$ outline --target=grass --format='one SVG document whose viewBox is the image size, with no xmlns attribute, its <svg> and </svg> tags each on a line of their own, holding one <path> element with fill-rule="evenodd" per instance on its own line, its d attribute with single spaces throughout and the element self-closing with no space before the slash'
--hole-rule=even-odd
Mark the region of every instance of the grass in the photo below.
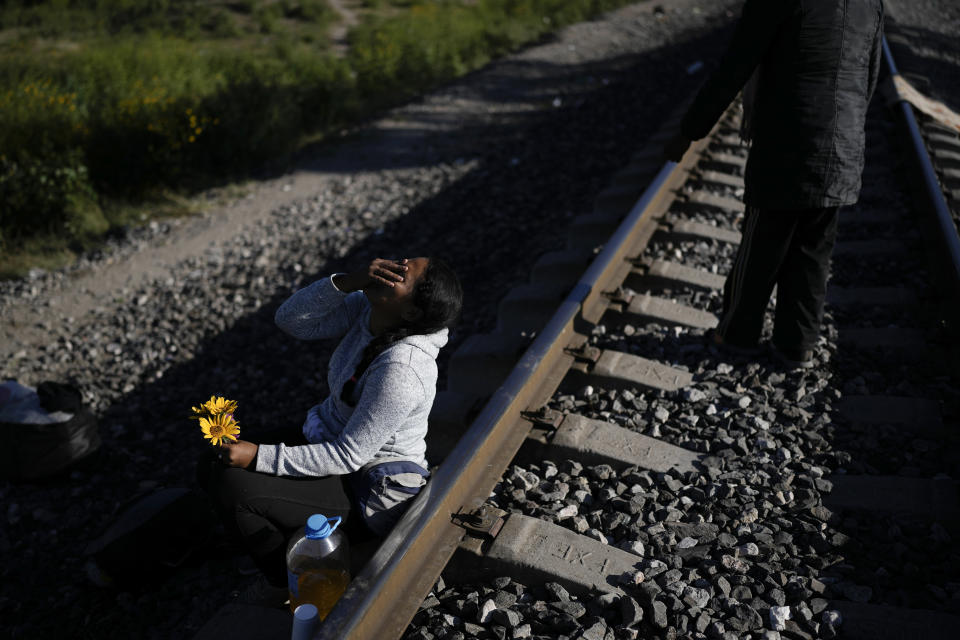
<svg viewBox="0 0 960 640">
<path fill-rule="evenodd" d="M 557 28 L 627 3 L 621 0 L 369 0 L 363 3 L 361 23 L 348 33 L 349 48 L 343 57 L 332 53 L 326 34 L 338 15 L 321 0 L 237 0 L 230 2 L 190 0 L 36 0 L 5 3 L 0 10 L 0 258 L 0 277 L 16 277 L 32 266 L 55 266 L 95 244 L 114 228 L 180 209 L 190 193 L 239 180 L 266 163 L 280 161 L 304 143 L 478 67 Z"/>
</svg>

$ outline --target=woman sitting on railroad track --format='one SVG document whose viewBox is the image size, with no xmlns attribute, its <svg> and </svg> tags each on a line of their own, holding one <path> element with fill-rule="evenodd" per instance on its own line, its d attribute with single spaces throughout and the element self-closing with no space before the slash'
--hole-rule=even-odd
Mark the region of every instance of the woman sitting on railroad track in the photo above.
<svg viewBox="0 0 960 640">
<path fill-rule="evenodd" d="M 212 497 L 229 532 L 239 540 L 263 574 L 242 596 L 243 601 L 267 605 L 282 605 L 287 596 L 285 558 L 288 537 L 314 513 L 343 517 L 349 538 L 387 534 L 429 476 L 425 457 L 427 421 L 435 396 L 438 373 L 436 358 L 461 310 L 462 288 L 452 269 L 440 259 L 423 257 L 397 260 L 376 259 L 363 269 L 347 274 L 334 274 L 295 292 L 276 312 L 276 325 L 300 340 L 341 338 L 328 364 L 329 397 L 309 410 L 301 431 L 274 431 L 259 444 L 241 440 L 218 448 L 199 465 L 198 479 Z"/>
</svg>

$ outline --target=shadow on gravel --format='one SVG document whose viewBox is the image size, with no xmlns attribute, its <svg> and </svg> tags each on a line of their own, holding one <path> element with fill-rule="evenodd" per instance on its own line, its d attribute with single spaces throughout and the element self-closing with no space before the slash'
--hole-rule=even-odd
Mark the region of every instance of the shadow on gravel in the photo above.
<svg viewBox="0 0 960 640">
<path fill-rule="evenodd" d="M 462 322 L 441 356 L 441 389 L 448 357 L 468 334 L 494 328 L 497 302 L 512 286 L 524 281 L 539 253 L 563 247 L 567 220 L 590 209 L 594 196 L 705 76 L 684 73 L 691 61 L 714 59 L 727 40 L 724 31 L 676 40 L 669 46 L 602 65 L 584 64 L 581 77 L 597 79 L 556 96 L 546 89 L 566 74 L 545 64 L 529 67 L 531 79 L 520 94 L 505 93 L 506 76 L 529 63 L 510 63 L 480 88 L 481 93 L 522 103 L 541 98 L 553 106 L 543 111 L 492 116 L 465 134 L 479 143 L 469 154 L 476 167 L 375 233 L 366 236 L 360 218 L 354 243 L 312 256 L 310 237 L 280 255 L 285 264 L 257 267 L 252 261 L 227 267 L 223 282 L 181 282 L 179 299 L 170 299 L 156 317 L 137 315 L 135 306 L 123 321 L 130 331 L 162 331 L 177 341 L 179 334 L 204 333 L 191 358 L 163 369 L 161 354 L 135 353 L 122 356 L 142 360 L 142 379 L 126 380 L 131 390 L 117 398 L 101 417 L 104 448 L 94 465 L 45 486 L 21 485 L 4 490 L 6 500 L 46 505 L 41 512 L 25 513 L 10 522 L 2 539 L 5 562 L 0 616 L 13 637 L 49 637 L 70 629 L 75 637 L 191 637 L 240 583 L 222 543 L 209 550 L 210 564 L 181 570 L 169 581 L 147 587 L 144 596 L 92 588 L 82 571 L 81 550 L 109 524 L 117 504 L 155 486 L 191 486 L 194 462 L 205 446 L 194 422 L 186 420 L 190 406 L 214 393 L 239 400 L 238 418 L 245 436 L 255 440 L 258 430 L 301 422 L 306 409 L 326 396 L 326 364 L 334 343 L 300 343 L 282 334 L 273 324 L 274 310 L 294 289 L 331 272 L 355 267 L 376 256 L 440 255 L 446 258 L 463 278 L 467 297 Z M 438 162 L 453 163 L 460 153 L 446 132 L 421 131 L 427 124 L 408 122 L 409 138 L 439 150 Z M 261 275 L 269 284 L 256 312 L 229 318 L 230 299 Z M 316 162 L 316 169 L 329 170 L 332 162 L 345 171 L 375 171 L 403 161 L 399 156 L 375 155 L 345 163 L 333 156 Z M 218 309 L 195 308 L 188 293 L 198 287 L 213 287 L 221 296 Z M 86 387 L 108 387 L 104 370 Z M 59 520 L 69 523 L 58 538 L 49 532 Z M 292 266 L 303 249 L 302 274 Z"/>
<path fill-rule="evenodd" d="M 480 68 L 445 88 L 442 98 L 418 99 L 406 105 L 400 115 L 385 122 L 372 122 L 348 133 L 339 141 L 325 141 L 304 150 L 299 167 L 305 170 L 348 173 L 422 166 L 424 151 L 433 152 L 441 162 L 463 159 L 464 149 L 456 144 L 461 134 L 448 137 L 447 132 L 456 130 L 486 146 L 485 155 L 501 150 L 505 153 L 523 154 L 527 137 L 526 130 L 533 121 L 543 122 L 545 110 L 557 112 L 552 119 L 559 125 L 571 115 L 591 107 L 586 101 L 603 100 L 603 95 L 616 93 L 606 89 L 615 78 L 635 64 L 636 56 L 623 56 L 603 63 L 589 62 L 582 64 L 576 78 L 570 79 L 566 65 L 555 65 L 541 61 L 511 60 L 496 63 L 493 70 Z M 490 102 L 508 106 L 484 113 L 472 113 L 465 118 L 458 110 Z M 662 103 L 665 97 L 662 84 L 650 77 L 658 95 L 649 92 L 645 101 Z M 664 60 L 677 53 L 671 47 L 647 54 L 651 61 L 663 56 Z M 351 144 L 351 152 L 358 141 L 362 144 L 358 152 L 346 155 L 338 152 L 342 144 Z M 671 62 L 669 76 L 682 71 L 682 67 Z M 604 127 L 621 126 L 613 122 L 605 122 Z M 680 85 L 691 86 L 687 77 Z M 694 77 L 698 83 L 703 77 L 702 73 Z M 557 91 L 558 84 L 566 85 L 565 89 Z M 647 108 L 638 104 L 638 111 Z"/>
<path fill-rule="evenodd" d="M 848 215 L 870 216 L 873 211 L 903 215 L 892 225 L 843 226 L 839 240 L 896 238 L 907 246 L 905 254 L 833 256 L 831 287 L 903 287 L 916 294 L 917 302 L 907 306 L 887 305 L 834 306 L 829 312 L 835 340 L 852 328 L 919 330 L 926 345 L 920 355 L 887 344 L 870 349 L 840 342 L 830 364 L 832 389 L 825 399 L 831 420 L 821 432 L 827 445 L 816 460 L 833 477 L 814 480 L 814 487 L 823 494 L 825 528 L 808 542 L 823 560 L 821 578 L 822 598 L 960 614 L 958 575 L 960 557 L 952 540 L 960 532 L 953 508 L 938 509 L 955 503 L 955 488 L 952 499 L 938 499 L 938 487 L 953 485 L 960 472 L 960 441 L 956 427 L 960 421 L 960 396 L 948 345 L 942 295 L 931 278 L 930 251 L 920 231 L 925 213 L 912 204 L 902 162 L 911 149 L 897 142 L 893 118 L 882 113 L 881 100 L 874 100 L 868 117 L 867 170 L 880 169 L 884 177 L 865 182 L 859 205 L 849 208 Z M 900 415 L 896 408 L 878 409 L 882 400 L 927 400 L 933 408 Z M 925 44 L 933 48 L 939 34 L 912 28 L 913 37 L 932 38 Z M 866 487 L 856 483 L 862 479 L 876 483 Z"/>
</svg>

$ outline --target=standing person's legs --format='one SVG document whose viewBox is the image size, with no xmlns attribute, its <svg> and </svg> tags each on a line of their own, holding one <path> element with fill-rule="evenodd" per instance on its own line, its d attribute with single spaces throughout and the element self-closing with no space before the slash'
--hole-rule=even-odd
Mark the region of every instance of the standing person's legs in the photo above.
<svg viewBox="0 0 960 640">
<path fill-rule="evenodd" d="M 774 285 L 790 245 L 796 222 L 796 212 L 761 210 L 749 206 L 744 217 L 742 239 L 733 266 L 724 286 L 724 310 L 717 329 L 717 334 L 728 344 L 745 347 L 751 347 L 757 344 L 762 329 L 764 314 Z"/>
<path fill-rule="evenodd" d="M 824 305 L 830 258 L 836 239 L 838 216 L 838 206 L 805 210 L 800 212 L 795 233 L 778 279 L 778 290 L 773 340 L 774 345 L 787 357 L 793 360 L 803 360 L 803 352 L 814 348 L 818 340 Z"/>
</svg>

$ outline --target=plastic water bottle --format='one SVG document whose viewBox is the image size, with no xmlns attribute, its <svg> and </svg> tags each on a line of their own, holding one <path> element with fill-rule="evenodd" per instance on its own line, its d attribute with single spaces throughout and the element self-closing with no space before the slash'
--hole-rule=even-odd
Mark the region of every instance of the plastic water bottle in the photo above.
<svg viewBox="0 0 960 640">
<path fill-rule="evenodd" d="M 295 611 L 299 605 L 308 603 L 316 606 L 320 620 L 325 618 L 347 587 L 350 581 L 349 566 L 349 553 L 346 537 L 337 528 L 341 521 L 341 517 L 329 518 L 319 514 L 314 514 L 308 518 L 306 525 L 291 540 L 287 550 L 287 572 L 291 611 Z"/>
</svg>

